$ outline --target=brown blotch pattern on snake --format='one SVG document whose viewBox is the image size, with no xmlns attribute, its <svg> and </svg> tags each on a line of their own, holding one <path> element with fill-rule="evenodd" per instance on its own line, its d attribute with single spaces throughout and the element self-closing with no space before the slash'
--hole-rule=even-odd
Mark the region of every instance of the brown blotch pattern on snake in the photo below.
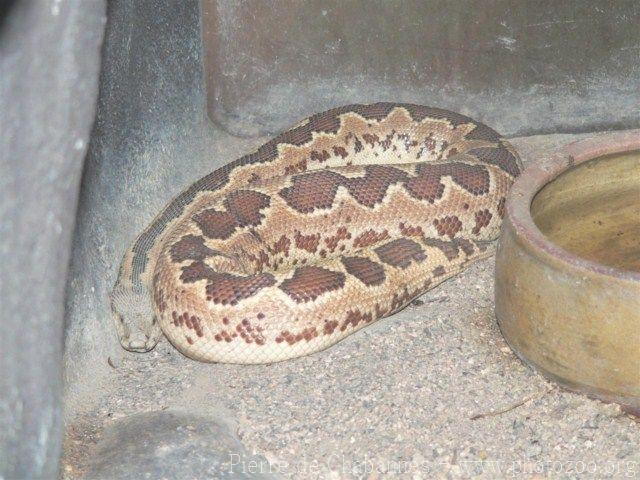
<svg viewBox="0 0 640 480">
<path fill-rule="evenodd" d="M 426 258 L 426 254 L 420 245 L 414 241 L 407 238 L 400 238 L 376 248 L 375 251 L 382 262 L 397 268 L 406 269 L 413 261 L 418 262 L 423 262 Z"/>
<path fill-rule="evenodd" d="M 359 257 L 348 257 L 342 256 L 341 260 L 347 272 L 355 277 L 367 286 L 374 286 L 382 284 L 386 278 L 383 266 L 367 258 Z"/>
<path fill-rule="evenodd" d="M 292 277 L 283 281 L 279 287 L 283 291 L 296 302 L 303 303 L 313 301 L 323 294 L 344 287 L 345 276 L 342 272 L 338 272 L 315 266 L 304 266 L 296 269 Z"/>
</svg>

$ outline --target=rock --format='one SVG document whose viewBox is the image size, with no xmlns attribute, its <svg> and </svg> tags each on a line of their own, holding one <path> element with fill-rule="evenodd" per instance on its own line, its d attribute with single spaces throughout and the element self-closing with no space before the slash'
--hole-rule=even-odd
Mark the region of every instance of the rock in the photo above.
<svg viewBox="0 0 640 480">
<path fill-rule="evenodd" d="M 61 441 L 61 405 L 64 293 L 81 171 L 91 126 L 94 116 L 105 4 L 103 0 L 70 0 L 63 2 L 1 2 L 0 13 L 0 190 L 0 326 L 2 331 L 0 345 L 0 478 L 56 478 Z"/>
<path fill-rule="evenodd" d="M 159 412 L 149 412 L 126 417 L 116 421 L 106 429 L 96 448 L 96 452 L 90 461 L 86 477 L 92 479 L 126 480 L 151 479 L 187 479 L 198 478 L 267 480 L 277 478 L 271 474 L 269 462 L 262 457 L 249 455 L 228 425 L 204 416 L 170 410 Z"/>
</svg>

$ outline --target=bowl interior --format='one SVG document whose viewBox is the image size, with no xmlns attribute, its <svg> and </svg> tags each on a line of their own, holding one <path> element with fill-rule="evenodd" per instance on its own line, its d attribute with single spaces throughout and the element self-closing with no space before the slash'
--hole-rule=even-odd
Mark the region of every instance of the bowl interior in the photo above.
<svg viewBox="0 0 640 480">
<path fill-rule="evenodd" d="M 640 150 L 596 158 L 582 163 L 564 172 L 546 185 L 537 193 L 531 205 L 532 219 L 544 235 L 557 245 L 583 258 L 618 269 L 640 272 Z"/>
</svg>

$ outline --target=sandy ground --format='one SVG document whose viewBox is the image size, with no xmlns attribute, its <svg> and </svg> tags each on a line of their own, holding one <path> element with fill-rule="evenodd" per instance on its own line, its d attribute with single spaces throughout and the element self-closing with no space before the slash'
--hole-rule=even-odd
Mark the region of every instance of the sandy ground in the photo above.
<svg viewBox="0 0 640 480">
<path fill-rule="evenodd" d="M 266 366 L 207 365 L 186 359 L 164 340 L 151 354 L 127 354 L 121 363 L 113 365 L 111 380 L 68 421 L 62 472 L 64 478 L 81 478 L 106 431 L 133 414 L 144 412 L 186 411 L 226 421 L 256 464 L 242 464 L 233 449 L 210 452 L 222 463 L 213 478 L 250 478 L 257 469 L 279 478 L 305 479 L 396 478 L 640 478 L 640 422 L 618 408 L 560 389 L 521 363 L 510 350 L 498 330 L 493 312 L 493 258 L 479 262 L 459 276 L 430 291 L 400 313 L 380 321 L 326 351 L 308 357 Z M 513 139 L 515 145 L 527 163 L 557 146 L 584 136 L 555 135 Z M 199 478 L 187 472 L 184 478 Z M 234 139 L 228 137 L 231 152 Z"/>
</svg>

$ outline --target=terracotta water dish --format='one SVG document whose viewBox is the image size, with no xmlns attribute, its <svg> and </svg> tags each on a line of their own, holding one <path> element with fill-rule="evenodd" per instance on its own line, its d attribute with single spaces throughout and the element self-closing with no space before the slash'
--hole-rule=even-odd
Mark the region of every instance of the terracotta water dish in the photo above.
<svg viewBox="0 0 640 480">
<path fill-rule="evenodd" d="M 640 414 L 640 129 L 598 136 L 568 145 L 548 158 L 535 160 L 514 184 L 506 204 L 506 215 L 496 258 L 495 298 L 498 323 L 510 346 L 527 363 L 565 387 L 608 401 L 618 402 L 631 412 Z"/>
</svg>

